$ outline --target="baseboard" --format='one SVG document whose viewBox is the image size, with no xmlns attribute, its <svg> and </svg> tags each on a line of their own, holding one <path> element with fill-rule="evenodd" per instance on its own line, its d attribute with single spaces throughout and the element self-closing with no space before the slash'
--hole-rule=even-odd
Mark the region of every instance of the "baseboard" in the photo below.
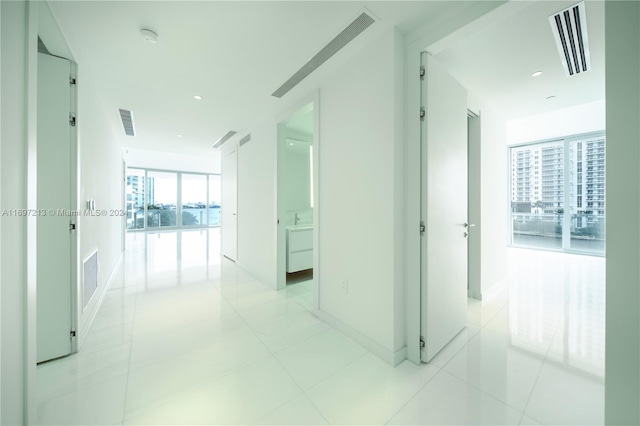
<svg viewBox="0 0 640 426">
<path fill-rule="evenodd" d="M 378 357 L 389 365 L 396 366 L 406 359 L 406 346 L 395 352 L 391 351 L 358 331 L 320 310 L 315 310 L 311 312 L 317 317 L 335 328 L 339 331 L 352 339 Z"/>
<path fill-rule="evenodd" d="M 124 252 L 121 252 L 116 263 L 109 276 L 103 288 L 98 297 L 95 307 L 89 315 L 84 327 L 80 327 L 80 321 L 78 321 L 78 351 L 81 349 L 98 312 L 105 297 L 107 292 L 110 288 L 113 282 L 115 274 L 123 260 Z"/>
<path fill-rule="evenodd" d="M 261 282 L 271 288 L 276 289 L 276 285 L 275 284 L 272 280 L 268 279 L 247 265 L 242 263 L 241 262 L 236 260 L 235 262 L 237 266 L 238 266 L 245 270 L 250 274 L 257 280 Z"/>
<path fill-rule="evenodd" d="M 506 277 L 500 280 L 495 284 L 487 289 L 483 289 L 481 294 L 478 299 L 482 301 L 489 301 L 494 298 L 507 289 L 507 281 Z"/>
</svg>

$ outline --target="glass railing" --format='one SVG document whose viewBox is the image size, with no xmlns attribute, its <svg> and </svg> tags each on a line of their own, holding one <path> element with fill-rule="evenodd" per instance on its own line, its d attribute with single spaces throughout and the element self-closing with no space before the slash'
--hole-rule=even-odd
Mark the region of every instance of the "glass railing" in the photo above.
<svg viewBox="0 0 640 426">
<path fill-rule="evenodd" d="M 564 221 L 564 212 L 551 214 L 523 213 L 512 213 L 512 243 L 517 246 L 541 248 L 553 248 L 560 249 L 564 246 L 562 241 Z M 582 213 L 572 215 L 570 221 L 569 237 L 570 241 L 569 249 L 577 251 L 598 254 L 604 254 L 605 244 L 605 219 L 604 215 Z"/>
</svg>

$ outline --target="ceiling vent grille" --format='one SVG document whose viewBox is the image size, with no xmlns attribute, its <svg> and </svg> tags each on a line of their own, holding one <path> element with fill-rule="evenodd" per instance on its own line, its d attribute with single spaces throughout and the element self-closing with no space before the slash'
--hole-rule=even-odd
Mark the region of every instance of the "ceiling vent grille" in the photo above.
<svg viewBox="0 0 640 426">
<path fill-rule="evenodd" d="M 245 144 L 251 140 L 251 136 L 252 135 L 248 134 L 247 135 L 240 139 L 239 144 L 241 146 Z"/>
<path fill-rule="evenodd" d="M 133 117 L 132 111 L 121 109 L 119 109 L 120 117 L 123 125 L 124 131 L 127 136 L 135 136 L 134 128 Z"/>
<path fill-rule="evenodd" d="M 567 76 L 572 76 L 591 69 L 589 45 L 587 33 L 586 12 L 585 3 L 582 2 L 549 17 L 550 22 L 558 50 Z"/>
<path fill-rule="evenodd" d="M 228 131 L 227 133 L 215 142 L 212 146 L 212 148 L 218 148 L 224 143 L 236 134 L 238 132 L 232 131 Z"/>
<path fill-rule="evenodd" d="M 272 93 L 272 96 L 279 98 L 283 96 L 319 67 L 375 22 L 374 18 L 363 12 L 339 34 L 324 47 L 281 86 L 276 91 Z"/>
</svg>

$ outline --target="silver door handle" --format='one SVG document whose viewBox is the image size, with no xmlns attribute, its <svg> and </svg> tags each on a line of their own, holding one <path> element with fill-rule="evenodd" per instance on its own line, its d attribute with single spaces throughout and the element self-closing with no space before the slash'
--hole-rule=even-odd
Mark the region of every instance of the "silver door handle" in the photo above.
<svg viewBox="0 0 640 426">
<path fill-rule="evenodd" d="M 473 227 L 477 226 L 474 224 L 464 223 L 464 227 L 466 228 Z"/>
</svg>

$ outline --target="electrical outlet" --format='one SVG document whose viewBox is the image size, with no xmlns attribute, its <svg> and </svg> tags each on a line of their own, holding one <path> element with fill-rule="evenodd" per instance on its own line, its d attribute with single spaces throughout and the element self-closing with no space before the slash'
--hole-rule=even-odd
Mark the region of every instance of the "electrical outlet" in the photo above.
<svg viewBox="0 0 640 426">
<path fill-rule="evenodd" d="M 349 292 L 349 285 L 348 280 L 343 280 L 342 283 L 342 287 L 343 291 L 345 294 Z"/>
</svg>

